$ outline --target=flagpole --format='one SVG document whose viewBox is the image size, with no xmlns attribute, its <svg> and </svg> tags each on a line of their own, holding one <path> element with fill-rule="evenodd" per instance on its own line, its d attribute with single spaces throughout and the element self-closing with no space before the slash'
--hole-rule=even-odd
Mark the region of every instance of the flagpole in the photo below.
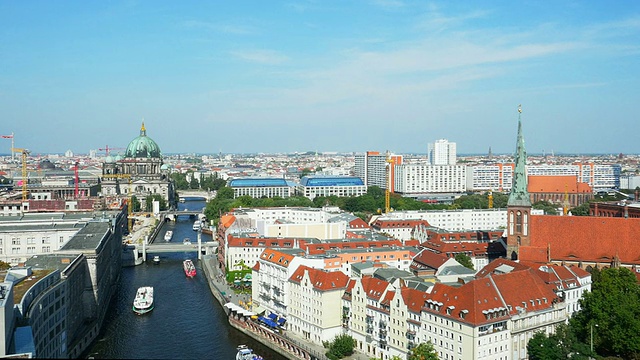
<svg viewBox="0 0 640 360">
<path fill-rule="evenodd" d="M 15 161 L 14 154 L 14 134 L 12 131 L 11 136 L 11 151 L 12 163 L 16 162 Z"/>
</svg>

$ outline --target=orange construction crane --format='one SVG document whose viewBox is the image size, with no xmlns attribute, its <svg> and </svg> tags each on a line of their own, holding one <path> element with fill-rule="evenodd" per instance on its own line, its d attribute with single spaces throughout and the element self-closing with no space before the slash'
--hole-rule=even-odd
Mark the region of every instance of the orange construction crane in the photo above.
<svg viewBox="0 0 640 360">
<path fill-rule="evenodd" d="M 15 152 L 22 153 L 22 201 L 27 200 L 28 196 L 27 184 L 28 182 L 27 161 L 27 157 L 30 152 L 27 149 L 15 148 L 12 147 L 12 152 Z"/>
<path fill-rule="evenodd" d="M 111 150 L 126 150 L 123 148 L 116 148 L 110 147 L 107 145 L 106 144 L 105 148 L 101 148 L 97 149 L 100 151 L 105 151 L 106 155 L 109 156 Z"/>
<path fill-rule="evenodd" d="M 385 213 L 389 213 L 391 211 L 390 204 L 390 193 L 392 192 L 391 188 L 392 184 L 392 177 L 393 167 L 395 163 L 395 159 L 391 157 L 389 151 L 387 151 L 386 156 L 386 162 L 388 163 L 387 168 L 387 174 L 385 194 Z"/>
</svg>

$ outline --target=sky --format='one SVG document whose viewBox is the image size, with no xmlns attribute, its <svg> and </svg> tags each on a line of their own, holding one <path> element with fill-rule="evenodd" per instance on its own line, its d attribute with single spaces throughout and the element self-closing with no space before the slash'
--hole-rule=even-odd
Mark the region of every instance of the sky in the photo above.
<svg viewBox="0 0 640 360">
<path fill-rule="evenodd" d="M 0 135 L 15 134 L 15 146 L 37 153 L 88 153 L 90 149 L 123 148 L 140 133 L 141 122 L 164 153 L 248 153 L 392 151 L 398 153 L 426 153 L 428 144 L 442 138 L 456 143 L 458 154 L 511 153 L 515 150 L 519 103 L 528 153 L 640 153 L 637 137 L 640 127 L 635 106 L 640 98 L 640 1 L 412 1 L 408 0 L 162 1 L 0 1 Z M 11 145 L 6 139 L 0 140 L 0 153 L 8 153 Z"/>
</svg>

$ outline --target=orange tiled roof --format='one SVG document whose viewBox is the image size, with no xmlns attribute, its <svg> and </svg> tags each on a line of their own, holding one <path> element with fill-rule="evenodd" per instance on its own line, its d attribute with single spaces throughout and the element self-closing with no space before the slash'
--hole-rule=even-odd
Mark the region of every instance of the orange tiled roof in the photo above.
<svg viewBox="0 0 640 360">
<path fill-rule="evenodd" d="M 276 250 L 267 248 L 261 253 L 260 259 L 267 262 L 279 265 L 284 267 L 288 267 L 295 256 Z"/>
<path fill-rule="evenodd" d="M 428 267 L 436 270 L 445 263 L 449 258 L 441 254 L 438 254 L 427 249 L 424 249 L 414 258 L 412 264 L 412 269 L 414 263 Z"/>
<path fill-rule="evenodd" d="M 320 291 L 343 290 L 346 288 L 349 281 L 349 277 L 340 271 L 330 272 L 319 269 L 315 269 L 301 264 L 295 271 L 290 278 L 289 281 L 297 283 L 301 282 L 304 276 L 305 272 L 307 272 L 312 285 L 316 289 Z"/>
<path fill-rule="evenodd" d="M 427 293 L 413 288 L 404 287 L 400 289 L 403 300 L 409 311 L 420 314 L 421 310 L 424 305 L 424 303 L 427 298 Z"/>
<path fill-rule="evenodd" d="M 236 218 L 235 217 L 234 215 L 222 215 L 219 222 L 220 225 L 226 228 L 228 228 L 234 223 Z"/>
<path fill-rule="evenodd" d="M 616 254 L 623 264 L 640 264 L 640 236 L 640 219 L 626 218 L 571 216 L 551 216 L 541 215 L 530 217 L 530 235 L 531 247 L 536 249 L 521 248 L 519 259 L 526 261 L 534 261 L 539 260 L 539 253 L 546 250 L 549 245 L 551 260 L 610 262 Z"/>
<path fill-rule="evenodd" d="M 529 193 L 565 193 L 563 192 L 571 193 L 592 192 L 591 187 L 587 184 L 578 182 L 576 175 L 560 175 L 556 176 L 546 175 L 536 175 L 534 176 L 528 176 L 528 184 L 527 189 Z"/>
<path fill-rule="evenodd" d="M 361 280 L 362 286 L 368 298 L 374 299 L 374 300 L 378 301 L 381 297 L 385 291 L 389 284 L 387 281 L 382 280 L 375 278 L 371 276 L 363 276 Z"/>
</svg>

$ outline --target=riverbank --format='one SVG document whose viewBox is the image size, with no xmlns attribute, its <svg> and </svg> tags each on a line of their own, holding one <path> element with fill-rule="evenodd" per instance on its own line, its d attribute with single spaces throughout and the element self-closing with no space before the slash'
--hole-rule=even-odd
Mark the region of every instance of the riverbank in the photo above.
<svg viewBox="0 0 640 360">
<path fill-rule="evenodd" d="M 235 317 L 228 308 L 224 306 L 227 302 L 231 302 L 237 305 L 241 302 L 245 303 L 250 300 L 250 295 L 246 294 L 235 294 L 232 288 L 227 284 L 219 270 L 217 259 L 215 256 L 202 256 L 202 266 L 213 295 L 225 311 L 229 317 L 229 324 L 238 330 L 251 337 L 285 357 L 292 360 L 299 359 L 310 359 L 327 360 L 325 355 L 326 350 L 322 346 L 318 346 L 309 343 L 304 340 L 288 334 L 282 336 L 260 326 L 249 319 L 242 317 Z"/>
</svg>

